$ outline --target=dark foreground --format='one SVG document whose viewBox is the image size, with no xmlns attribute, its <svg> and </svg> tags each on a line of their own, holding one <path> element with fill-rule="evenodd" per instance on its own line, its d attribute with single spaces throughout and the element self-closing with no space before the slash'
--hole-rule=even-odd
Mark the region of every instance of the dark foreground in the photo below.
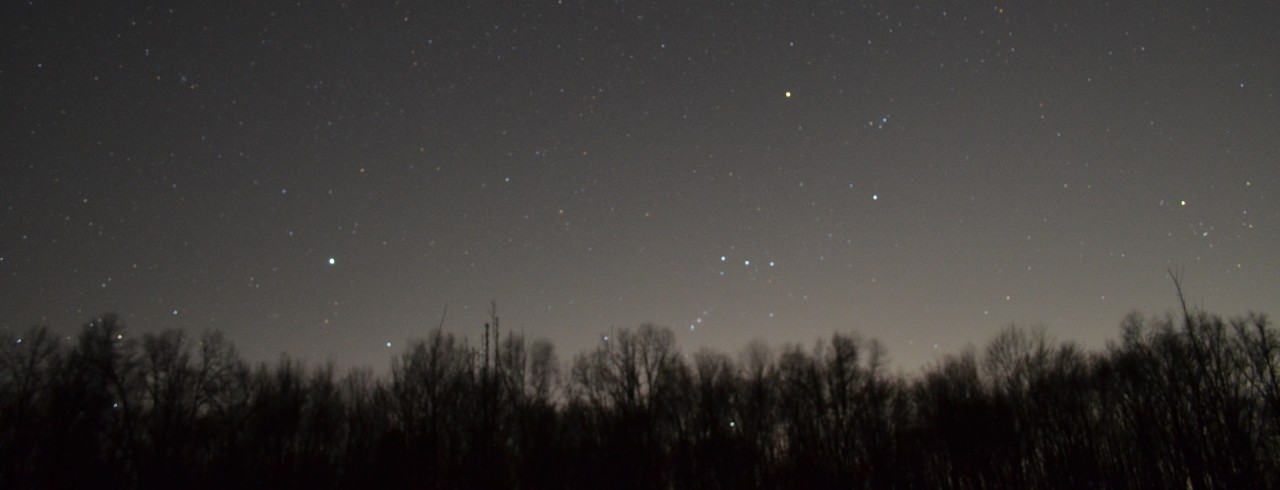
<svg viewBox="0 0 1280 490">
<path fill-rule="evenodd" d="M 274 365 L 248 366 L 216 332 L 193 340 L 176 331 L 125 338 L 119 319 L 109 315 L 86 324 L 75 340 L 55 338 L 48 329 L 34 328 L 0 346 L 0 488 L 1134 488 L 1280 488 L 1280 339 L 1263 316 L 1229 320 L 1204 313 L 1173 319 L 1124 318 L 1120 339 L 1103 351 L 1091 353 L 1010 327 L 981 351 L 952 355 L 911 379 L 886 373 L 879 344 L 839 333 L 812 348 L 751 346 L 735 358 L 716 352 L 679 353 L 670 331 L 648 325 L 619 333 L 561 368 L 550 343 L 496 334 L 473 349 L 451 335 L 434 333 L 397 359 L 387 380 L 284 360 Z"/>
</svg>

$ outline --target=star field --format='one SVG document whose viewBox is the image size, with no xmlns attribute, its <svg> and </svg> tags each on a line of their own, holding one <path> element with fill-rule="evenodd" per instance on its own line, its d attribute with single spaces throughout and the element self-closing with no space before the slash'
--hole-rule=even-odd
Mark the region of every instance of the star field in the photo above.
<svg viewBox="0 0 1280 490">
<path fill-rule="evenodd" d="M 438 324 L 476 339 L 495 299 L 505 327 L 576 353 L 616 329 L 651 322 L 672 327 L 686 352 L 703 345 L 734 352 L 751 340 L 806 343 L 840 329 L 882 340 L 896 366 L 910 369 L 988 338 L 1007 324 L 1044 325 L 1053 337 L 1100 347 L 1128 310 L 1161 313 L 1176 305 L 1167 269 L 1182 269 L 1191 298 L 1216 313 L 1280 312 L 1280 101 L 1280 7 L 1267 2 L 1061 2 L 1015 3 L 866 1 L 787 4 L 700 2 L 414 2 L 380 5 L 265 1 L 224 4 L 15 3 L 0 8 L 0 301 L 0 328 L 15 331 L 38 322 L 67 330 L 105 311 L 119 311 L 134 330 L 219 328 L 249 359 L 272 360 L 279 354 L 382 367 L 399 346 Z"/>
</svg>

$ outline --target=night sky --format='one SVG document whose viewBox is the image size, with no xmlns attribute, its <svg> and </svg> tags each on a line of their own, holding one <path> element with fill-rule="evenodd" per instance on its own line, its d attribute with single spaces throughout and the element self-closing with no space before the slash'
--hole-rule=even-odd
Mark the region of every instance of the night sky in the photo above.
<svg viewBox="0 0 1280 490">
<path fill-rule="evenodd" d="M 4 2 L 0 10 L 0 326 L 8 336 L 37 323 L 67 334 L 101 312 L 119 311 L 134 335 L 171 327 L 222 330 L 248 360 L 273 360 L 283 352 L 313 361 L 383 369 L 410 339 L 426 336 L 447 306 L 445 328 L 478 342 L 493 299 L 505 329 L 554 340 L 563 358 L 594 345 L 611 330 L 651 322 L 673 328 L 685 353 L 704 346 L 735 353 L 751 339 L 809 344 L 840 329 L 882 340 L 894 365 L 908 371 L 987 339 L 1006 325 L 1044 326 L 1051 337 L 1100 348 L 1129 310 L 1161 315 L 1177 305 L 1167 268 L 1183 269 L 1190 300 L 1222 315 L 1280 311 L 1280 10 L 1275 2 L 1124 1 L 940 2 L 652 2 L 567 0 L 503 2 Z"/>
</svg>

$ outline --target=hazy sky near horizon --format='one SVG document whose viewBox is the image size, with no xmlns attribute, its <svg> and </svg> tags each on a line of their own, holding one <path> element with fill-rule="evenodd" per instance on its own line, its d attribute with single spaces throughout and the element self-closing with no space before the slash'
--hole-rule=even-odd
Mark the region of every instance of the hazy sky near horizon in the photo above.
<svg viewBox="0 0 1280 490">
<path fill-rule="evenodd" d="M 504 328 L 555 341 L 563 358 L 593 345 L 610 330 L 649 322 L 672 327 L 686 353 L 703 346 L 734 352 L 751 339 L 809 344 L 840 329 L 882 341 L 895 365 L 908 370 L 987 339 L 1007 324 L 1043 325 L 1052 337 L 1100 347 L 1129 310 L 1161 315 L 1176 304 L 1167 268 L 1183 269 L 1190 299 L 1216 313 L 1280 312 L 1280 6 L 1268 1 L 807 2 L 563 1 L 514 2 L 7 2 L 0 14 L 0 326 L 9 336 L 37 322 L 67 332 L 103 311 L 119 312 L 134 334 L 167 328 L 220 329 L 253 361 L 289 355 L 380 368 L 412 338 L 424 336 L 448 306 L 445 329 L 477 339 L 495 299 Z"/>
</svg>

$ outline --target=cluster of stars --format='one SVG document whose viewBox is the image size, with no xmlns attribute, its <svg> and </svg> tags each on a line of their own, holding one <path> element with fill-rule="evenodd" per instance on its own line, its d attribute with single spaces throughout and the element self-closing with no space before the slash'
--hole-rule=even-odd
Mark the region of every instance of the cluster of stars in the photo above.
<svg viewBox="0 0 1280 490">
<path fill-rule="evenodd" d="M 163 328 L 219 311 L 236 310 L 210 325 L 274 355 L 283 348 L 326 350 L 332 337 L 374 350 L 411 330 L 421 301 L 470 305 L 496 295 L 535 334 L 566 342 L 594 342 L 597 322 L 641 322 L 662 317 L 725 346 L 744 338 L 799 340 L 843 317 L 870 336 L 902 339 L 897 321 L 941 337 L 935 326 L 959 310 L 975 340 L 1000 321 L 1036 322 L 1051 300 L 1116 303 L 1070 320 L 1109 323 L 1120 308 L 1157 309 L 1114 292 L 1165 285 L 1152 274 L 1187 261 L 1233 275 L 1204 278 L 1214 295 L 1271 298 L 1276 171 L 1274 93 L 1273 29 L 1233 17 L 1230 10 L 1117 12 L 1115 22 L 1073 23 L 1071 38 L 1023 35 L 1032 26 L 1059 25 L 1074 12 L 955 4 L 942 8 L 891 2 L 832 15 L 742 15 L 744 7 L 708 6 L 729 21 L 686 32 L 602 7 L 575 17 L 535 4 L 481 14 L 468 10 L 437 17 L 407 10 L 384 17 L 279 9 L 280 18 L 303 14 L 325 29 L 267 30 L 233 12 L 214 33 L 199 16 L 170 17 L 161 12 L 111 13 L 82 33 L 37 28 L 19 13 L 13 38 L 21 41 L 1 68 L 13 106 L 6 149 L 23 161 L 0 181 L 0 305 L 18 323 L 77 324 L 84 308 L 112 308 Z M 389 48 L 372 54 L 323 43 L 327 30 L 377 36 L 354 40 Z M 87 46 L 99 39 L 131 39 L 95 52 L 100 62 L 77 65 L 64 46 Z M 213 45 L 243 46 L 244 50 L 202 50 L 182 37 L 204 31 Z M 513 30 L 529 13 L 546 20 L 543 31 Z M 774 315 L 814 330 L 781 333 Z M 484 321 L 464 305 L 457 324 Z M 376 334 L 344 329 L 362 323 L 381 324 Z M 689 288 L 691 298 L 665 294 L 672 283 Z M 263 335 L 257 321 L 288 333 Z M 399 73 L 387 82 L 367 73 Z"/>
</svg>

